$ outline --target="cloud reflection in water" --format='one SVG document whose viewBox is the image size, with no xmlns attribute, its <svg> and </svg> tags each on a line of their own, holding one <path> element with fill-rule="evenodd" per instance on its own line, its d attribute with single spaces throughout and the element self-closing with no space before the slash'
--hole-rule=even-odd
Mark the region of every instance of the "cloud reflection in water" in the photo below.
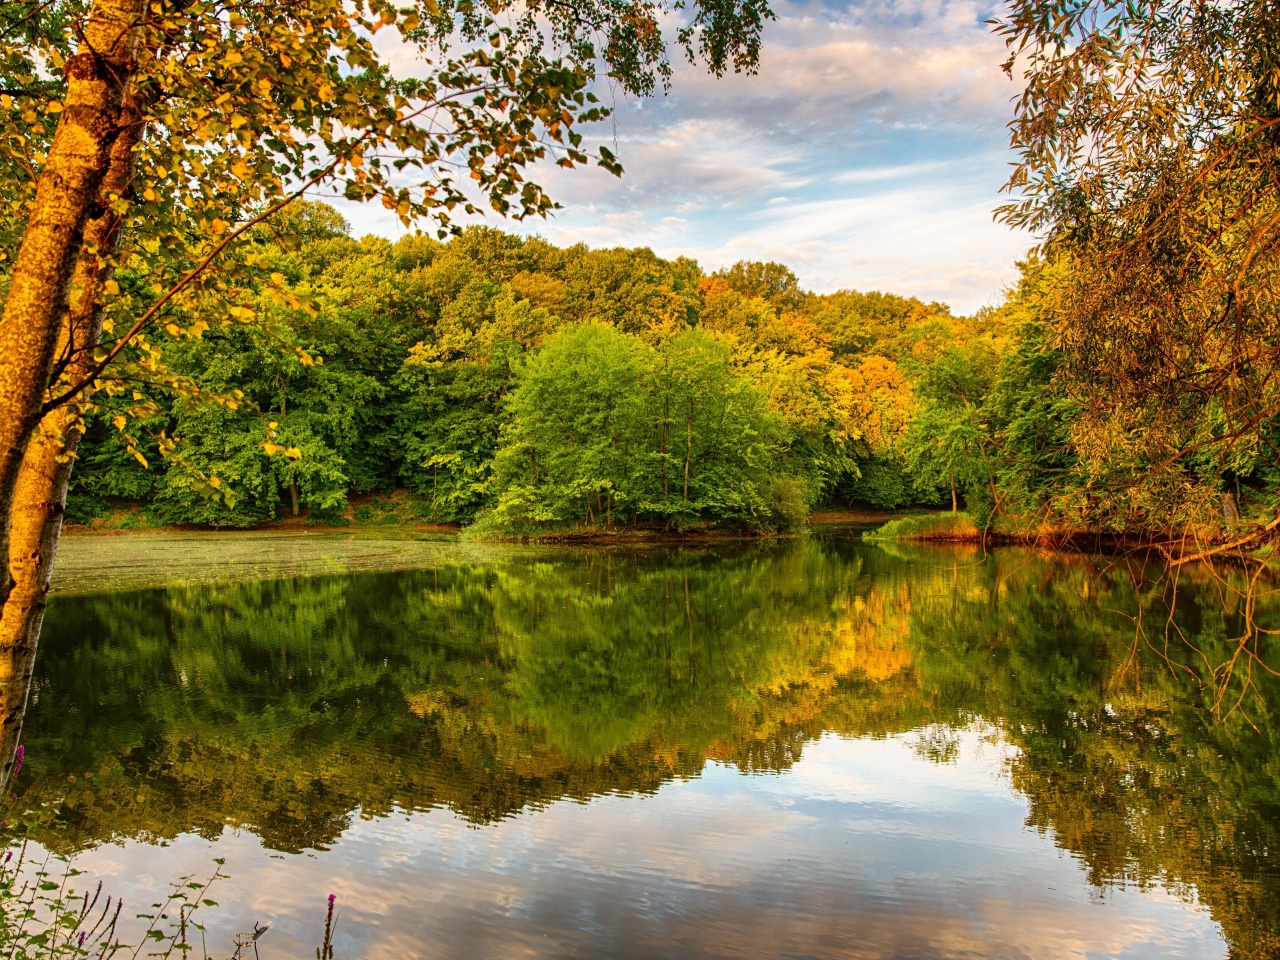
<svg viewBox="0 0 1280 960">
<path fill-rule="evenodd" d="M 954 761 L 938 764 L 921 756 L 914 734 L 853 740 L 828 735 L 807 746 L 801 760 L 783 774 L 747 775 L 711 761 L 697 779 L 668 783 L 652 796 L 604 796 L 587 803 L 563 802 L 479 828 L 443 809 L 355 822 L 331 849 L 280 858 L 247 832 L 228 831 L 213 844 L 187 835 L 161 850 L 134 841 L 82 853 L 76 864 L 138 904 L 156 892 L 166 878 L 202 869 L 212 856 L 226 856 L 232 879 L 217 894 L 221 907 L 208 918 L 210 944 L 228 943 L 236 922 L 271 921 L 270 956 L 306 956 L 323 922 L 323 892 L 334 889 L 341 909 L 336 952 L 344 957 L 811 957 L 1206 958 L 1227 956 L 1219 931 L 1206 912 L 1156 888 L 1091 887 L 1082 866 L 1025 823 L 1029 807 L 1008 781 L 1003 760 L 1013 749 L 976 726 L 961 732 Z"/>
</svg>

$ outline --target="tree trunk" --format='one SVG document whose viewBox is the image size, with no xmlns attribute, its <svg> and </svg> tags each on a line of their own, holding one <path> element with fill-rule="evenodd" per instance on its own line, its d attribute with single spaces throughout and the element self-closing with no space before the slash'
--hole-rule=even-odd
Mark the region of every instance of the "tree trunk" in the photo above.
<svg viewBox="0 0 1280 960">
<path fill-rule="evenodd" d="M 296 482 L 291 482 L 289 488 L 291 502 L 292 516 L 296 518 L 299 514 L 299 496 Z"/>
<path fill-rule="evenodd" d="M 38 433 L 28 442 L 14 489 L 8 556 L 12 587 L 0 613 L 0 786 L 7 785 L 22 727 L 39 636 L 64 515 L 67 490 L 76 451 L 83 432 L 79 401 L 50 410 L 40 423 Z M 144 134 L 143 106 L 136 92 L 128 94 L 120 115 L 121 132 L 112 145 L 108 171 L 99 187 L 98 214 L 83 227 L 84 248 L 75 266 L 72 285 L 79 290 L 74 304 L 64 316 L 55 356 L 68 358 L 65 380 L 76 383 L 90 373 L 102 329 L 103 311 L 98 299 L 114 271 L 109 261 L 118 244 L 121 218 L 110 206 L 111 197 L 123 195 L 132 174 L 132 151 Z"/>
<path fill-rule="evenodd" d="M 113 147 L 122 129 L 123 92 L 136 68 L 134 56 L 142 10 L 140 0 L 95 0 L 78 53 L 66 62 L 67 89 L 64 108 L 37 184 L 35 200 L 14 265 L 0 325 L 0 557 L 10 557 L 16 492 L 26 450 L 41 419 L 41 412 L 59 340 L 64 331 L 73 276 L 83 244 L 86 222 L 99 214 L 100 188 L 112 159 Z M 0 573 L 0 605 L 6 602 L 16 580 L 7 564 Z M 3 706 L 6 718 L 14 704 L 6 702 Z"/>
<path fill-rule="evenodd" d="M 663 496 L 664 506 L 669 500 L 669 475 L 668 448 L 670 432 L 670 414 L 668 401 L 664 399 L 664 404 L 662 426 L 661 454 L 663 486 Z"/>
<path fill-rule="evenodd" d="M 952 472 L 950 480 L 950 486 L 952 509 L 953 516 L 958 515 L 958 505 L 954 474 Z"/>
<path fill-rule="evenodd" d="M 689 496 L 692 439 L 691 438 L 691 429 L 692 415 L 686 420 L 686 456 L 684 466 L 684 479 L 683 498 L 687 503 Z"/>
</svg>

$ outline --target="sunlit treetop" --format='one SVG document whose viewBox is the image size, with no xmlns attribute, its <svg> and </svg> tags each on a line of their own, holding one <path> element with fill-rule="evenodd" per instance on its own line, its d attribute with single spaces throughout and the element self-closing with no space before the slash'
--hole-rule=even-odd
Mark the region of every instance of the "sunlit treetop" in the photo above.
<svg viewBox="0 0 1280 960">
<path fill-rule="evenodd" d="M 481 197 L 502 214 L 544 213 L 551 202 L 518 171 L 535 160 L 550 159 L 566 167 L 589 162 L 576 126 L 608 115 L 591 90 L 603 76 L 625 94 L 648 95 L 672 74 L 662 22 L 682 14 L 676 42 L 691 59 L 702 58 L 713 73 L 756 68 L 762 21 L 772 15 L 763 0 L 663 4 L 639 0 L 537 0 L 526 3 L 431 0 L 401 8 L 386 0 L 312 0 L 306 3 L 222 2 L 148 3 L 143 0 L 99 0 L 97 4 L 17 2 L 0 5 L 0 87 L 4 92 L 4 165 L 19 179 L 34 180 L 65 91 L 67 70 L 95 18 L 118 27 L 105 31 L 131 47 L 129 90 L 140 98 L 148 130 L 136 191 L 143 203 L 203 208 L 233 199 L 231 213 L 243 212 L 310 182 L 323 183 L 352 199 L 378 199 L 407 219 L 427 214 L 448 226 L 447 211 Z M 595 160 L 615 172 L 620 169 L 611 152 L 601 147 Z M 8 190 L 14 212 L 23 197 Z"/>
<path fill-rule="evenodd" d="M 1005 69 L 1027 81 L 1010 128 L 1019 160 L 1008 186 L 1014 199 L 1000 211 L 1007 222 L 1037 232 L 1055 269 L 1038 299 L 1050 325 L 1049 345 L 1062 350 L 1061 380 L 1085 412 L 1072 426 L 1072 442 L 1098 470 L 1096 488 L 1115 496 L 1127 514 L 1169 523 L 1220 516 L 1220 478 L 1280 467 L 1271 435 L 1280 400 L 1274 374 L 1280 353 L 1280 28 L 1274 4 L 1260 0 L 1184 3 L 1171 0 L 1015 0 L 996 28 L 1011 52 Z M 1133 490 L 1159 491 L 1144 504 Z"/>
<path fill-rule="evenodd" d="M 245 283 L 269 280 L 260 255 L 233 242 L 262 222 L 287 234 L 287 222 L 271 216 L 302 194 L 378 203 L 408 224 L 430 224 L 441 237 L 457 230 L 459 217 L 488 211 L 511 217 L 544 216 L 556 206 L 536 179 L 538 170 L 596 164 L 620 176 L 621 162 L 606 145 L 588 145 L 581 128 L 610 115 L 596 93 L 644 96 L 668 85 L 673 48 L 716 74 L 756 69 L 763 22 L 772 16 L 765 0 L 651 2 L 647 0 L 535 0 L 529 3 L 428 0 L 400 7 L 388 0 L 312 0 L 280 3 L 251 0 L 39 2 L 0 3 L 0 272 L 12 261 L 34 209 L 35 188 L 60 114 L 80 108 L 67 98 L 71 76 L 111 73 L 121 82 L 121 125 L 146 131 L 134 149 L 128 186 L 101 199 L 123 218 L 112 248 L 85 251 L 109 269 L 126 266 L 131 282 L 109 280 L 92 293 L 105 308 L 104 340 L 87 375 L 55 377 L 46 410 L 103 386 L 162 378 L 158 330 L 172 337 L 199 336 L 210 322 L 255 322 L 254 310 L 236 302 Z M 279 299 L 291 307 L 310 306 L 274 280 Z M 62 359 L 59 370 L 75 367 L 73 352 Z"/>
<path fill-rule="evenodd" d="M 1005 71 L 1027 81 L 1011 123 L 1012 141 L 1021 159 L 1008 186 L 1025 197 L 1002 211 L 1011 222 L 1041 231 L 1068 218 L 1080 205 L 1111 210 L 1141 198 L 1169 168 L 1186 164 L 1225 145 L 1253 138 L 1280 120 L 1280 24 L 1273 4 L 1260 0 L 1213 3 L 1189 3 L 1164 0 L 1013 0 L 1006 15 L 992 24 L 1010 49 Z"/>
</svg>

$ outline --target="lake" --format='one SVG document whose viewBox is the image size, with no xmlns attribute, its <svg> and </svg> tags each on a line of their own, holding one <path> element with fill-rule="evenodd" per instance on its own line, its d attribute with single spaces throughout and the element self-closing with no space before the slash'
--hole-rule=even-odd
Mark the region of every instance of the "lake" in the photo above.
<svg viewBox="0 0 1280 960">
<path fill-rule="evenodd" d="M 1236 642 L 1249 622 L 1274 630 L 1280 604 L 1243 604 L 1208 571 L 1185 571 L 1175 589 L 1151 567 L 1084 555 L 874 544 L 837 525 L 783 542 L 575 549 L 462 543 L 451 537 L 344 533 L 75 536 L 65 539 L 37 666 L 18 801 L 59 805 L 64 824 L 38 839 L 139 911 L 179 876 L 224 870 L 204 919 L 211 954 L 228 955 L 233 934 L 267 922 L 263 958 L 314 956 L 330 892 L 338 897 L 337 958 L 442 957 L 1258 958 L 1280 956 L 1280 801 L 1275 678 Z"/>
</svg>

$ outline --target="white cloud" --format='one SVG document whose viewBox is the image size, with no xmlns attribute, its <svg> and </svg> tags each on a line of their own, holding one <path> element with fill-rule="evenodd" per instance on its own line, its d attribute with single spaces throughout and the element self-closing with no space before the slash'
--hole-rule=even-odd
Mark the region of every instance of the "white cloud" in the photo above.
<svg viewBox="0 0 1280 960">
<path fill-rule="evenodd" d="M 779 21 L 767 25 L 760 74 L 713 78 L 689 64 L 677 64 L 670 97 L 616 102 L 614 119 L 585 133 L 617 147 L 627 171 L 620 180 L 598 169 L 543 172 L 543 182 L 565 208 L 550 219 L 512 227 L 562 243 L 650 246 L 662 255 L 693 255 L 711 269 L 741 258 L 772 258 L 792 266 L 805 284 L 822 292 L 844 287 L 885 289 L 945 301 L 965 312 L 999 299 L 1030 239 L 991 221 L 1010 158 L 1005 127 L 1017 89 L 1002 73 L 1003 46 L 984 24 L 991 5 L 970 0 L 869 0 L 840 7 L 786 0 L 776 5 Z M 343 208 L 358 229 L 396 236 L 403 228 L 382 210 Z"/>
</svg>

